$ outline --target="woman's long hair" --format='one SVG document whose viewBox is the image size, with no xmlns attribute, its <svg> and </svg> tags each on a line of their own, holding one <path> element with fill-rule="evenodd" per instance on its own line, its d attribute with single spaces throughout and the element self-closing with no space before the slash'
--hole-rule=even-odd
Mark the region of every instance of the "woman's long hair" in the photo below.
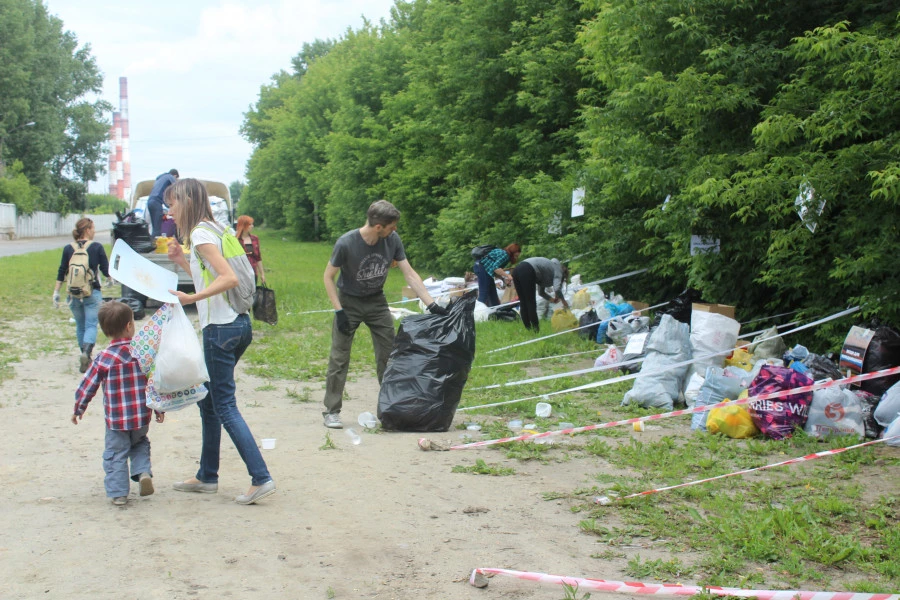
<svg viewBox="0 0 900 600">
<path fill-rule="evenodd" d="M 510 257 L 510 263 L 513 264 L 517 263 L 516 258 L 518 258 L 513 255 L 521 252 L 520 244 L 516 243 L 512 243 L 507 246 L 504 249 Z"/>
<path fill-rule="evenodd" d="M 81 218 L 76 222 L 75 227 L 72 232 L 73 237 L 76 242 L 84 236 L 86 231 L 93 225 L 93 221 L 88 218 Z"/>
<path fill-rule="evenodd" d="M 250 226 L 254 224 L 254 219 L 247 215 L 243 215 L 238 218 L 236 228 L 236 236 L 239 240 L 242 239 L 245 234 L 249 234 Z"/>
<path fill-rule="evenodd" d="M 191 247 L 190 232 L 202 221 L 215 222 L 209 200 L 208 192 L 205 187 L 199 180 L 191 178 L 181 179 L 172 185 L 174 201 L 178 203 L 176 223 L 178 229 L 187 241 L 188 247 Z"/>
</svg>

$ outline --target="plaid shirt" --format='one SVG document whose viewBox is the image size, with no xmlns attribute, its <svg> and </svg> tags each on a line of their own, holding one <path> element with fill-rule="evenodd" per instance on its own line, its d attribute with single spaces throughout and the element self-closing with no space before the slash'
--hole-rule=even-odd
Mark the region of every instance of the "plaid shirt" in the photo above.
<svg viewBox="0 0 900 600">
<path fill-rule="evenodd" d="M 506 267 L 510 261 L 510 256 L 503 248 L 495 248 L 480 260 L 481 265 L 488 274 L 493 277 L 496 269 Z"/>
<path fill-rule="evenodd" d="M 145 397 L 147 379 L 141 371 L 137 360 L 132 357 L 129 346 L 130 339 L 114 339 L 94 360 L 75 393 L 74 415 L 82 415 L 102 384 L 104 395 L 104 408 L 107 429 L 127 431 L 139 429 L 149 424 L 153 411 L 146 406 Z"/>
</svg>

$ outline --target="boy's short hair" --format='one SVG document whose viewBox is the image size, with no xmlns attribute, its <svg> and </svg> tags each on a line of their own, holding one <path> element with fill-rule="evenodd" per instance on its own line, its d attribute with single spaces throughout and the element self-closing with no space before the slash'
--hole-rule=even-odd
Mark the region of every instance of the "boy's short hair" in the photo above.
<svg viewBox="0 0 900 600">
<path fill-rule="evenodd" d="M 129 323 L 133 322 L 133 311 L 129 306 L 119 301 L 113 300 L 102 303 L 98 312 L 98 318 L 99 324 L 104 334 L 110 339 L 114 339 L 124 337 Z"/>
<path fill-rule="evenodd" d="M 367 221 L 369 226 L 373 227 L 377 225 L 387 226 L 397 222 L 400 216 L 400 211 L 390 202 L 384 199 L 375 201 L 371 204 L 367 211 Z"/>
</svg>

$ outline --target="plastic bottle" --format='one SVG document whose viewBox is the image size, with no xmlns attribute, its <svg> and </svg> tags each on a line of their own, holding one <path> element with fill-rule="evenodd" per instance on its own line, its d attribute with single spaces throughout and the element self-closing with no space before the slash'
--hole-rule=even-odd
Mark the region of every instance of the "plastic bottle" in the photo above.
<svg viewBox="0 0 900 600">
<path fill-rule="evenodd" d="M 359 435 L 355 431 L 352 427 L 344 430 L 354 445 L 358 445 L 361 443 L 361 439 Z"/>
</svg>

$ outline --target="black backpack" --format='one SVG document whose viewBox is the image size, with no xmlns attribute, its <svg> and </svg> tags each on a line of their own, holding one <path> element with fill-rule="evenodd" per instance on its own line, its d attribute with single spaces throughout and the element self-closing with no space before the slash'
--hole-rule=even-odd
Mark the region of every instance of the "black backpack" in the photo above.
<svg viewBox="0 0 900 600">
<path fill-rule="evenodd" d="M 474 260 L 479 260 L 483 258 L 493 250 L 497 247 L 488 243 L 484 245 L 479 245 L 472 249 L 471 255 Z"/>
</svg>

